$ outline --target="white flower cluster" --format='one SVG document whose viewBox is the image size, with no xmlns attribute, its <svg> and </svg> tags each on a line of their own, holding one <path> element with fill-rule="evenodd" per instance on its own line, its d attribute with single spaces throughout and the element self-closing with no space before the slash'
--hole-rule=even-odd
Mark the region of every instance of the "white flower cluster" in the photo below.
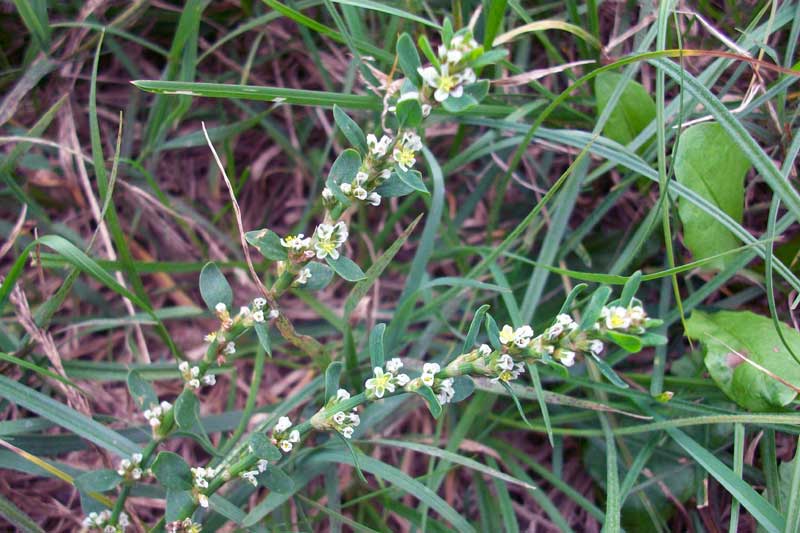
<svg viewBox="0 0 800 533">
<path fill-rule="evenodd" d="M 209 486 L 209 481 L 212 480 L 220 474 L 221 466 L 217 468 L 209 468 L 199 467 L 191 468 L 191 472 L 193 477 L 193 485 L 197 493 L 198 504 L 204 508 L 208 508 L 209 502 L 208 495 L 204 494 L 204 492 Z"/>
<path fill-rule="evenodd" d="M 397 386 L 402 387 L 408 384 L 410 379 L 406 374 L 397 372 L 403 367 L 402 361 L 398 358 L 393 358 L 385 364 L 387 373 L 380 367 L 373 368 L 374 377 L 366 379 L 365 386 L 367 397 L 373 400 L 383 398 L 386 392 L 391 393 L 395 392 Z"/>
<path fill-rule="evenodd" d="M 101 531 L 104 533 L 122 533 L 130 524 L 129 518 L 126 513 L 121 512 L 115 525 L 109 523 L 112 513 L 111 511 L 106 509 L 100 512 L 92 512 L 84 518 L 82 523 L 83 527 L 90 531 Z"/>
<path fill-rule="evenodd" d="M 279 447 L 286 453 L 291 452 L 295 444 L 300 443 L 300 434 L 298 430 L 289 430 L 292 426 L 292 422 L 287 416 L 281 416 L 272 431 L 272 442 Z"/>
<path fill-rule="evenodd" d="M 530 326 L 526 325 L 516 329 L 509 325 L 504 325 L 499 334 L 499 341 L 505 346 L 509 346 L 513 345 L 519 348 L 526 348 L 532 339 L 534 334 L 533 330 Z"/>
<path fill-rule="evenodd" d="M 434 384 L 433 389 L 437 396 L 437 399 L 440 405 L 444 405 L 451 402 L 455 394 L 454 383 L 454 378 L 446 378 L 439 380 Z"/>
<path fill-rule="evenodd" d="M 117 473 L 124 478 L 128 479 L 137 480 L 141 479 L 143 475 L 143 472 L 141 468 L 141 463 L 144 456 L 140 453 L 135 453 L 131 455 L 130 459 L 122 459 L 118 466 Z"/>
<path fill-rule="evenodd" d="M 191 518 L 185 518 L 187 519 L 171 522 L 166 525 L 166 529 L 167 533 L 199 533 L 202 531 L 202 527 L 199 523 L 195 523 Z"/>
<path fill-rule="evenodd" d="M 405 131 L 402 136 L 393 149 L 392 156 L 394 160 L 403 171 L 407 171 L 414 166 L 416 159 L 416 153 L 422 149 L 422 142 L 420 136 L 412 131 Z"/>
<path fill-rule="evenodd" d="M 241 306 L 239 312 L 234 321 L 240 320 L 245 327 L 250 327 L 255 323 L 261 323 L 265 322 L 265 317 L 263 309 L 267 302 L 262 298 L 256 298 L 253 302 L 252 308 L 247 306 Z"/>
<path fill-rule="evenodd" d="M 299 272 L 293 283 L 296 285 L 305 285 L 312 276 L 311 270 L 307 267 L 303 267 Z"/>
<path fill-rule="evenodd" d="M 344 437 L 348 439 L 352 437 L 354 430 L 360 423 L 360 418 L 354 406 L 349 414 L 342 411 L 338 411 L 330 418 L 330 422 L 333 428 L 340 433 Z M 335 397 L 333 397 L 329 403 L 329 406 L 334 406 L 350 398 L 349 392 L 344 389 L 338 389 Z"/>
<path fill-rule="evenodd" d="M 162 424 L 164 416 L 172 409 L 172 405 L 168 402 L 162 401 L 160 405 L 154 406 L 144 411 L 143 414 L 151 427 L 155 432 Z"/>
<path fill-rule="evenodd" d="M 199 366 L 192 366 L 186 361 L 182 361 L 178 366 L 179 370 L 187 388 L 194 389 L 199 389 L 201 385 L 212 386 L 216 383 L 215 375 L 208 373 L 201 376 L 201 370 Z M 235 354 L 235 344 L 232 342 L 228 342 L 223 351 L 226 354 Z"/>
<path fill-rule="evenodd" d="M 462 60 L 471 52 L 479 47 L 478 43 L 471 36 L 457 35 L 451 39 L 450 43 L 440 45 L 438 49 L 440 64 L 438 68 L 435 66 L 419 67 L 418 72 L 426 84 L 434 90 L 434 99 L 438 102 L 443 102 L 450 97 L 459 98 L 464 94 L 464 86 L 474 83 L 477 78 L 475 72 L 470 68 L 463 65 Z"/>
<path fill-rule="evenodd" d="M 359 171 L 351 183 L 343 183 L 339 186 L 342 193 L 346 195 L 368 203 L 374 206 L 379 206 L 381 202 L 381 196 L 375 191 L 369 191 L 366 189 L 370 177 L 368 173 L 363 171 Z M 387 177 L 392 173 L 387 169 L 378 175 L 383 178 L 384 174 Z"/>
<path fill-rule="evenodd" d="M 647 317 L 646 313 L 641 305 L 635 305 L 628 307 L 616 306 L 604 307 L 601 312 L 601 318 L 596 327 L 604 327 L 610 330 L 618 330 L 627 331 L 631 330 L 640 331 L 644 328 Z"/>
</svg>

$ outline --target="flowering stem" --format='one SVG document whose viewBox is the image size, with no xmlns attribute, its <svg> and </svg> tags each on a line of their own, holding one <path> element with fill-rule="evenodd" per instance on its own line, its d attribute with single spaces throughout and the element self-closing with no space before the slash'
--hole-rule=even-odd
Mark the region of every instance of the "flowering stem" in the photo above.
<svg viewBox="0 0 800 533">
<path fill-rule="evenodd" d="M 116 524 L 119 517 L 124 507 L 125 502 L 130 493 L 133 484 L 127 481 L 122 488 L 119 494 L 112 510 L 112 513 L 109 519 L 109 524 Z M 144 471 L 149 460 L 152 455 L 161 441 L 161 439 L 153 439 L 146 446 L 142 453 L 142 459 L 140 463 L 140 468 Z"/>
</svg>

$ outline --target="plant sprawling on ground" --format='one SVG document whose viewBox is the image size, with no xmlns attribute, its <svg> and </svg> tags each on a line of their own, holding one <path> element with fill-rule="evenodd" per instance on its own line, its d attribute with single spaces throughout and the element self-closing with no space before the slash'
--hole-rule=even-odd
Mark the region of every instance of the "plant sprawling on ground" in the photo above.
<svg viewBox="0 0 800 533">
<path fill-rule="evenodd" d="M 363 0 L 149 3 L 15 1 L 1 14 L 5 92 L 0 107 L 3 230 L 0 341 L 2 519 L 20 531 L 499 531 L 586 531 L 759 530 L 795 532 L 800 528 L 800 462 L 795 460 L 800 384 L 800 333 L 784 321 L 800 302 L 798 276 L 800 200 L 794 163 L 800 147 L 796 51 L 800 29 L 800 3 L 778 2 L 723 12 L 702 3 L 694 11 L 669 1 L 630 10 L 621 4 L 524 5 L 516 1 L 393 4 Z"/>
</svg>

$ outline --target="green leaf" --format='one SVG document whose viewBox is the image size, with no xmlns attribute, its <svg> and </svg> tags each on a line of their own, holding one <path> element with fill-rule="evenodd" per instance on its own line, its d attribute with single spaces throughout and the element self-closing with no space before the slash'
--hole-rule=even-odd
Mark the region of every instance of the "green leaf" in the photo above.
<svg viewBox="0 0 800 533">
<path fill-rule="evenodd" d="M 454 394 L 451 400 L 452 403 L 461 402 L 471 396 L 475 389 L 474 381 L 468 376 L 455 376 L 453 384 Z"/>
<path fill-rule="evenodd" d="M 325 392 L 324 401 L 328 401 L 331 397 L 335 396 L 339 388 L 340 378 L 343 367 L 343 363 L 340 361 L 333 361 L 328 366 L 325 373 Z"/>
<path fill-rule="evenodd" d="M 359 266 L 351 260 L 343 255 L 339 255 L 339 257 L 335 260 L 329 256 L 326 257 L 326 261 L 339 276 L 348 281 L 354 282 L 366 279 L 366 276 Z"/>
<path fill-rule="evenodd" d="M 398 166 L 396 166 L 394 170 L 397 175 L 402 182 L 413 189 L 427 194 L 429 192 L 425 184 L 422 179 L 420 172 L 415 170 L 407 170 L 405 171 Z"/>
<path fill-rule="evenodd" d="M 414 98 L 408 98 L 406 99 L 401 99 L 396 105 L 396 116 L 401 128 L 416 128 L 422 123 L 423 117 L 422 108 L 418 99 Z"/>
<path fill-rule="evenodd" d="M 395 172 L 393 172 L 388 179 L 381 184 L 376 190 L 383 198 L 399 197 L 408 195 L 415 191 L 414 189 L 403 182 Z"/>
<path fill-rule="evenodd" d="M 201 271 L 199 279 L 199 286 L 201 295 L 208 308 L 213 312 L 217 304 L 221 303 L 225 304 L 228 310 L 232 310 L 233 294 L 232 290 L 225 277 L 215 263 L 210 262 L 205 265 Z"/>
<path fill-rule="evenodd" d="M 199 402 L 193 391 L 186 389 L 178 396 L 175 402 L 174 409 L 174 414 L 175 420 L 181 432 L 193 438 L 205 448 L 210 454 L 216 454 L 216 450 L 208 437 L 199 417 Z"/>
<path fill-rule="evenodd" d="M 396 49 L 400 68 L 404 74 L 415 86 L 419 87 L 421 83 L 421 79 L 417 70 L 421 65 L 421 63 L 417 49 L 412 39 L 409 34 L 404 32 L 398 39 Z"/>
<path fill-rule="evenodd" d="M 51 30 L 47 13 L 47 2 L 44 0 L 14 0 L 14 4 L 23 22 L 41 50 L 46 54 L 49 53 L 51 34 Z"/>
<path fill-rule="evenodd" d="M 511 387 L 508 382 L 501 380 L 500 379 L 500 383 L 512 399 L 514 402 L 520 416 L 527 426 L 532 427 L 530 423 L 526 417 L 524 410 L 517 396 L 514 391 Z"/>
<path fill-rule="evenodd" d="M 770 411 L 786 406 L 796 398 L 797 391 L 775 379 L 779 378 L 795 387 L 800 387 L 800 367 L 783 344 L 770 318 L 764 317 L 748 311 L 722 311 L 712 314 L 695 310 L 687 322 L 686 335 L 703 343 L 706 366 L 712 378 L 728 397 L 744 408 L 754 411 Z M 800 334 L 786 324 L 780 323 L 785 339 L 795 352 L 800 352 Z M 735 354 L 740 354 L 767 371 L 760 370 Z"/>
<path fill-rule="evenodd" d="M 269 439 L 264 433 L 253 433 L 249 440 L 249 446 L 253 453 L 257 458 L 267 460 L 272 462 L 276 462 L 280 460 L 282 456 L 280 451 Z"/>
<path fill-rule="evenodd" d="M 326 185 L 334 194 L 339 200 L 349 205 L 349 200 L 341 191 L 339 185 L 343 183 L 351 183 L 360 169 L 362 162 L 360 154 L 355 149 L 347 149 L 342 151 L 332 165 L 327 178 Z"/>
<path fill-rule="evenodd" d="M 620 388 L 626 389 L 630 386 L 619 377 L 610 365 L 604 360 L 594 354 L 590 353 L 590 355 L 600 371 L 611 383 Z"/>
<path fill-rule="evenodd" d="M 705 123 L 692 126 L 682 133 L 674 159 L 674 170 L 677 181 L 722 210 L 738 223 L 743 221 L 744 195 L 744 178 L 750 167 L 750 162 L 739 147 L 721 125 L 714 123 Z M 713 215 L 685 200 L 681 200 L 678 205 L 678 212 L 683 225 L 685 242 L 695 259 L 699 260 L 737 248 L 740 244 L 739 239 L 717 221 Z M 721 269 L 737 259 L 731 255 L 713 260 L 708 267 Z"/>
<path fill-rule="evenodd" d="M 480 331 L 480 327 L 484 316 L 490 308 L 490 304 L 484 304 L 476 310 L 467 333 L 461 353 L 469 353 L 473 348 Z"/>
<path fill-rule="evenodd" d="M 639 288 L 642 278 L 642 274 L 640 270 L 637 270 L 626 282 L 624 286 L 618 302 L 619 306 L 628 307 Z"/>
<path fill-rule="evenodd" d="M 175 521 L 182 518 L 186 512 L 190 512 L 194 505 L 194 499 L 191 491 L 183 489 L 172 489 L 168 488 L 166 496 L 166 507 L 164 519 L 168 522 Z"/>
<path fill-rule="evenodd" d="M 437 419 L 441 416 L 443 409 L 437 398 L 435 393 L 431 387 L 423 385 L 414 391 L 414 392 L 422 397 L 433 417 Z"/>
<path fill-rule="evenodd" d="M 655 102 L 641 84 L 633 80 L 628 80 L 616 105 L 612 111 L 603 129 L 605 136 L 625 146 L 629 143 L 655 119 L 656 113 Z M 604 72 L 597 75 L 595 79 L 595 92 L 598 115 L 602 114 L 606 107 L 617 86 L 623 81 L 624 76 L 620 74 L 611 72 Z"/>
<path fill-rule="evenodd" d="M 478 104 L 478 100 L 465 91 L 460 97 L 456 97 L 450 96 L 442 102 L 442 107 L 450 113 L 459 113 L 468 109 Z"/>
<path fill-rule="evenodd" d="M 283 494 L 290 493 L 294 490 L 294 482 L 282 469 L 271 464 L 258 478 L 259 482 L 272 491 Z"/>
<path fill-rule="evenodd" d="M 35 413 L 107 450 L 111 451 L 121 456 L 128 456 L 142 451 L 137 445 L 122 435 L 61 403 L 54 400 L 16 381 L 0 375 L 0 397 L 8 399 L 12 403 Z"/>
<path fill-rule="evenodd" d="M 566 313 L 569 314 L 571 310 L 573 303 L 580 293 L 588 287 L 588 285 L 584 283 L 580 283 L 575 285 L 567 296 L 558 314 Z"/>
<path fill-rule="evenodd" d="M 629 353 L 636 353 L 642 350 L 643 343 L 638 336 L 612 331 L 608 331 L 607 336 L 609 339 Z"/>
<path fill-rule="evenodd" d="M 314 261 L 307 263 L 305 268 L 309 269 L 311 273 L 311 277 L 305 284 L 298 287 L 300 289 L 314 291 L 321 290 L 328 286 L 333 277 L 333 270 L 325 264 L 317 261 Z"/>
<path fill-rule="evenodd" d="M 464 94 L 468 95 L 474 99 L 478 102 L 482 101 L 488 94 L 490 84 L 489 80 L 481 80 L 464 87 Z"/>
<path fill-rule="evenodd" d="M 151 467 L 154 475 L 161 485 L 170 490 L 174 490 L 178 491 L 189 490 L 192 488 L 192 476 L 190 468 L 180 456 L 172 452 L 165 451 L 161 451 L 156 458 Z"/>
<path fill-rule="evenodd" d="M 141 377 L 141 375 L 137 370 L 132 370 L 128 373 L 127 380 L 128 388 L 132 398 L 141 411 L 148 409 L 152 406 L 158 404 L 158 398 L 155 391 L 150 383 Z"/>
<path fill-rule="evenodd" d="M 383 339 L 386 326 L 384 323 L 379 323 L 371 331 L 369 339 L 369 348 L 371 368 L 383 367 L 385 358 L 384 351 L 384 343 Z"/>
<path fill-rule="evenodd" d="M 492 346 L 497 350 L 501 349 L 502 345 L 500 341 L 499 334 L 500 332 L 497 323 L 491 315 L 487 313 L 485 321 L 486 325 L 486 329 L 487 335 Z"/>
<path fill-rule="evenodd" d="M 262 255 L 266 258 L 273 261 L 284 261 L 288 259 L 288 253 L 286 248 L 282 246 L 280 237 L 275 233 L 268 229 L 264 229 L 247 232 L 244 237 L 248 243 L 257 248 Z"/>
<path fill-rule="evenodd" d="M 44 530 L 40 528 L 38 524 L 29 516 L 18 508 L 13 502 L 0 495 L 0 515 L 13 526 L 15 527 L 14 531 L 22 533 L 44 533 Z"/>
<path fill-rule="evenodd" d="M 77 489 L 85 493 L 98 492 L 98 493 L 107 492 L 113 489 L 121 483 L 123 479 L 116 471 L 108 469 L 99 470 L 86 472 L 74 478 L 74 483 Z"/>
<path fill-rule="evenodd" d="M 531 377 L 531 382 L 533 384 L 542 417 L 551 447 L 554 447 L 554 442 L 551 422 L 548 408 L 546 403 L 543 386 L 535 363 L 527 363 L 527 368 Z"/>
<path fill-rule="evenodd" d="M 604 286 L 597 289 L 584 310 L 584 315 L 580 325 L 580 330 L 587 330 L 594 326 L 594 325 L 600 317 L 603 309 L 611 293 L 611 288 Z"/>
<path fill-rule="evenodd" d="M 437 56 L 434 52 L 428 39 L 424 33 L 419 36 L 417 43 L 419 50 L 425 55 L 429 62 L 439 69 L 440 63 Z"/>
<path fill-rule="evenodd" d="M 360 126 L 338 106 L 334 104 L 333 109 L 333 115 L 337 126 L 345 137 L 351 144 L 354 147 L 363 153 L 367 153 L 367 144 L 365 135 Z"/>
<path fill-rule="evenodd" d="M 268 355 L 272 358 L 271 345 L 269 335 L 269 325 L 265 322 L 255 322 L 254 327 L 257 337 L 261 346 Z"/>
</svg>

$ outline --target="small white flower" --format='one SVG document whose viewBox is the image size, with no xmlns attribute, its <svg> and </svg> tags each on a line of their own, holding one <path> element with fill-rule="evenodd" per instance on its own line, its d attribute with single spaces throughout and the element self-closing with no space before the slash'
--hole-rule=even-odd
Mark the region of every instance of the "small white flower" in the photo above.
<svg viewBox="0 0 800 533">
<path fill-rule="evenodd" d="M 240 477 L 244 480 L 252 485 L 252 486 L 257 487 L 258 483 L 256 479 L 256 475 L 260 472 L 256 471 L 247 471 L 240 473 Z"/>
<path fill-rule="evenodd" d="M 136 480 L 140 480 L 143 474 L 141 468 L 136 467 L 131 470 L 131 475 L 132 479 Z"/>
<path fill-rule="evenodd" d="M 433 374 L 429 374 L 423 373 L 420 378 L 423 384 L 429 387 L 432 387 L 434 383 L 435 379 Z"/>
<path fill-rule="evenodd" d="M 512 358 L 509 354 L 504 354 L 498 359 L 497 366 L 502 370 L 511 371 L 514 367 L 514 362 Z"/>
<path fill-rule="evenodd" d="M 311 239 L 309 238 L 304 238 L 304 234 L 298 234 L 297 236 L 289 235 L 281 239 L 281 245 L 287 248 L 292 249 L 296 251 L 300 251 L 305 249 L 309 246 Z"/>
<path fill-rule="evenodd" d="M 188 374 L 189 373 L 189 369 L 190 367 L 188 362 L 187 361 L 183 361 L 179 363 L 178 367 L 180 372 L 184 374 Z"/>
<path fill-rule="evenodd" d="M 161 421 L 157 418 L 150 418 L 148 421 L 150 426 L 154 429 L 158 428 L 161 425 Z"/>
<path fill-rule="evenodd" d="M 358 426 L 360 423 L 360 418 L 358 414 L 354 411 L 348 415 L 350 422 L 353 426 Z"/>
<path fill-rule="evenodd" d="M 300 440 L 300 434 L 298 430 L 294 430 L 290 433 L 289 437 L 289 441 L 293 443 L 298 443 Z"/>
<path fill-rule="evenodd" d="M 438 386 L 437 399 L 441 405 L 449 403 L 455 395 L 455 391 L 453 387 L 454 382 L 454 378 L 446 378 L 441 380 Z"/>
<path fill-rule="evenodd" d="M 279 444 L 280 448 L 286 453 L 292 452 L 291 451 L 294 445 L 288 440 L 281 440 Z"/>
<path fill-rule="evenodd" d="M 220 302 L 216 304 L 215 309 L 217 313 L 223 313 L 227 311 L 227 307 L 225 303 Z"/>
<path fill-rule="evenodd" d="M 367 134 L 367 145 L 372 155 L 378 158 L 384 157 L 392 140 L 389 136 L 383 135 L 379 141 L 374 134 Z"/>
<path fill-rule="evenodd" d="M 514 329 L 509 325 L 504 325 L 499 334 L 499 339 L 501 344 L 506 345 L 513 343 L 515 339 Z"/>
<path fill-rule="evenodd" d="M 391 169 L 386 168 L 388 169 L 383 169 L 378 175 L 380 179 L 385 181 L 386 180 L 390 178 L 392 173 Z"/>
<path fill-rule="evenodd" d="M 575 352 L 570 350 L 565 350 L 563 349 L 559 351 L 559 357 L 560 361 L 564 366 L 569 367 L 573 366 L 575 361 Z"/>
<path fill-rule="evenodd" d="M 404 366 L 400 358 L 395 357 L 390 360 L 385 364 L 386 370 L 392 373 L 395 373 Z"/>
<path fill-rule="evenodd" d="M 354 431 L 353 427 L 349 426 L 346 426 L 342 428 L 341 432 L 342 436 L 348 439 L 352 437 Z"/>
<path fill-rule="evenodd" d="M 440 365 L 436 363 L 425 363 L 423 366 L 423 373 L 426 373 L 435 374 L 441 371 Z"/>
<path fill-rule="evenodd" d="M 170 411 L 168 410 L 172 409 L 172 405 L 169 402 L 165 401 L 162 401 L 160 404 L 160 408 L 162 411 L 163 412 Z"/>
<path fill-rule="evenodd" d="M 308 280 L 313 276 L 310 269 L 306 267 L 300 270 L 296 279 L 295 282 L 300 285 L 306 284 Z"/>
<path fill-rule="evenodd" d="M 395 380 L 398 386 L 403 387 L 409 383 L 411 378 L 407 375 L 403 373 L 396 375 Z"/>
<path fill-rule="evenodd" d="M 414 151 L 418 151 L 422 149 L 423 145 L 422 144 L 421 137 L 413 131 L 404 131 L 402 138 L 402 143 L 409 148 Z"/>
<path fill-rule="evenodd" d="M 380 194 L 374 191 L 372 192 L 371 192 L 367 195 L 366 200 L 370 205 L 375 206 L 379 206 L 381 202 L 381 198 Z"/>
<path fill-rule="evenodd" d="M 333 197 L 333 193 L 332 192 L 328 187 L 324 187 L 321 193 L 323 199 L 327 201 L 331 199 Z"/>
<path fill-rule="evenodd" d="M 232 355 L 236 353 L 236 348 L 235 343 L 232 341 L 227 343 L 224 349 L 224 353 L 228 355 Z"/>
<path fill-rule="evenodd" d="M 598 339 L 595 339 L 590 342 L 589 347 L 589 351 L 596 356 L 600 355 L 604 351 L 604 346 L 603 342 Z"/>
<path fill-rule="evenodd" d="M 350 195 L 352 191 L 352 185 L 349 183 L 343 183 L 339 185 L 339 187 L 342 193 L 346 195 Z"/>
<path fill-rule="evenodd" d="M 199 494 L 198 497 L 198 502 L 200 506 L 204 508 L 208 508 L 209 504 L 208 496 L 204 494 Z"/>
<path fill-rule="evenodd" d="M 340 425 L 344 423 L 346 418 L 346 416 L 344 412 L 338 411 L 340 412 L 335 413 L 332 418 L 335 423 Z"/>
<path fill-rule="evenodd" d="M 605 324 L 608 329 L 628 329 L 631 324 L 631 319 L 626 308 L 619 306 L 614 306 L 610 308 L 604 308 L 603 312 L 605 320 Z"/>
<path fill-rule="evenodd" d="M 259 323 L 263 323 L 265 320 L 263 310 L 260 309 L 253 312 L 252 317 L 254 321 L 255 322 Z"/>
<path fill-rule="evenodd" d="M 421 104 L 422 112 L 423 117 L 428 117 L 430 114 L 432 110 L 432 106 L 429 104 Z"/>
<path fill-rule="evenodd" d="M 480 355 L 485 357 L 492 353 L 492 349 L 489 345 L 485 344 L 481 344 L 478 349 Z"/>
<path fill-rule="evenodd" d="M 548 340 L 554 340 L 558 338 L 562 334 L 564 330 L 564 326 L 560 323 L 556 323 L 546 330 L 546 336 Z"/>
<path fill-rule="evenodd" d="M 570 315 L 565 313 L 562 313 L 556 316 L 556 323 L 561 325 L 565 327 L 574 322 Z"/>
<path fill-rule="evenodd" d="M 521 348 L 525 348 L 529 344 L 532 337 L 534 333 L 532 328 L 528 325 L 524 325 L 516 330 L 514 333 L 514 342 L 517 347 Z"/>
<path fill-rule="evenodd" d="M 393 375 L 390 373 L 384 373 L 383 369 L 379 367 L 375 367 L 373 370 L 375 376 L 366 380 L 365 385 L 367 392 L 377 398 L 383 398 L 386 392 L 393 393 L 395 390 L 395 386 L 393 382 Z"/>
<path fill-rule="evenodd" d="M 632 306 L 628 311 L 628 315 L 630 319 L 634 322 L 640 322 L 646 319 L 646 314 L 642 306 Z"/>
<path fill-rule="evenodd" d="M 353 191 L 353 196 L 359 200 L 363 201 L 367 199 L 368 193 L 365 189 L 359 186 L 360 187 L 356 187 Z"/>
<path fill-rule="evenodd" d="M 271 320 L 277 318 L 280 314 L 280 312 L 276 309 L 271 309 L 268 314 L 268 318 Z"/>
<path fill-rule="evenodd" d="M 349 392 L 347 390 L 343 389 L 338 389 L 336 395 L 336 400 L 339 401 L 343 401 L 349 399 L 351 396 Z"/>
<path fill-rule="evenodd" d="M 200 387 L 200 383 L 199 379 L 193 378 L 187 382 L 187 386 L 192 389 L 199 389 Z"/>
<path fill-rule="evenodd" d="M 463 94 L 462 77 L 456 74 L 450 74 L 448 64 L 442 64 L 439 70 L 432 66 L 417 69 L 424 82 L 435 89 L 434 98 L 437 102 L 442 102 L 451 97 L 460 98 Z"/>
<path fill-rule="evenodd" d="M 262 298 L 256 298 L 253 300 L 253 304 L 256 309 L 263 309 L 266 305 L 266 299 Z"/>
<path fill-rule="evenodd" d="M 250 317 L 251 316 L 251 312 L 249 308 L 250 307 L 242 306 L 240 308 L 239 315 L 242 319 L 246 319 Z"/>
<path fill-rule="evenodd" d="M 262 473 L 267 470 L 268 465 L 268 461 L 264 459 L 259 459 L 257 463 L 257 468 L 260 473 Z"/>
<path fill-rule="evenodd" d="M 281 416 L 276 424 L 274 428 L 274 432 L 278 433 L 282 433 L 289 429 L 292 425 L 291 420 L 285 416 Z"/>
<path fill-rule="evenodd" d="M 314 247 L 317 259 L 323 259 L 328 256 L 335 260 L 339 258 L 339 253 L 338 249 L 346 240 L 348 236 L 347 226 L 341 221 L 334 225 L 321 224 L 316 228 L 314 236 Z"/>
<path fill-rule="evenodd" d="M 211 386 L 215 385 L 216 384 L 216 380 L 215 375 L 211 374 L 206 374 L 203 378 L 202 380 L 204 385 Z"/>
</svg>

